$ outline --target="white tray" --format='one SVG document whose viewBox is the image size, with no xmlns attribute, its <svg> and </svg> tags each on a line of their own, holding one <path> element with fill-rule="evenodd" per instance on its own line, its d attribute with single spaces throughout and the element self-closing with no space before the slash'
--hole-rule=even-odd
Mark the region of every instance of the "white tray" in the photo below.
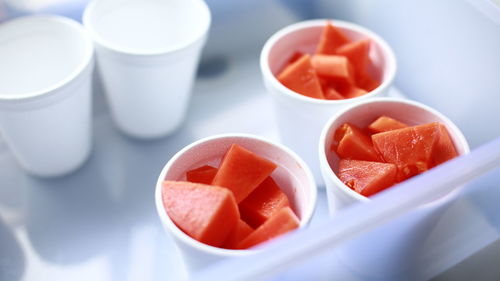
<svg viewBox="0 0 500 281">
<path fill-rule="evenodd" d="M 154 207 L 154 188 L 158 174 L 171 155 L 190 142 L 209 135 L 231 132 L 242 132 L 260 135 L 275 140 L 279 140 L 269 97 L 262 84 L 258 64 L 258 53 L 253 53 L 243 57 L 227 57 L 228 69 L 222 75 L 197 79 L 187 120 L 182 128 L 172 136 L 153 141 L 140 141 L 128 138 L 117 131 L 111 121 L 102 95 L 97 86 L 94 104 L 94 147 L 91 157 L 83 167 L 71 175 L 57 179 L 32 178 L 20 169 L 7 149 L 0 149 L 0 280 L 178 280 L 185 275 L 181 259 L 172 241 L 162 229 Z M 436 227 L 428 244 L 428 255 L 422 265 L 426 279 L 437 276 L 499 238 L 500 223 L 496 215 L 493 220 L 486 214 L 494 214 L 498 207 L 491 202 L 500 200 L 500 194 L 491 192 L 498 177 L 498 168 L 495 175 L 485 177 L 453 204 Z M 286 280 L 304 280 L 308 276 L 342 280 L 364 280 L 347 269 L 332 256 L 321 255 L 288 274 L 280 276 Z M 320 190 L 317 209 L 312 226 L 328 217 L 324 190 Z M 498 273 L 497 266 L 491 266 L 484 271 Z M 487 257 L 498 255 L 498 251 L 492 251 Z M 458 269 L 448 273 L 454 277 L 457 273 Z M 475 265 L 464 264 L 470 268 L 479 268 Z"/>
</svg>

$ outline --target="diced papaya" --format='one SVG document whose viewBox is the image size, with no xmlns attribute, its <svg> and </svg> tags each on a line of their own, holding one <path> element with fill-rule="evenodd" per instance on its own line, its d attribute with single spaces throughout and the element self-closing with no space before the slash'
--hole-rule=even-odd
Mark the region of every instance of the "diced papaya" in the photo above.
<svg viewBox="0 0 500 281">
<path fill-rule="evenodd" d="M 432 155 L 436 144 L 440 134 L 440 130 L 439 123 L 432 123 L 428 124 L 420 125 L 375 134 L 371 136 L 375 148 L 381 155 L 385 162 L 396 164 L 398 167 L 398 181 L 403 180 L 426 171 L 432 167 Z"/>
<path fill-rule="evenodd" d="M 316 54 L 334 55 L 337 48 L 341 47 L 341 46 L 350 42 L 350 39 L 339 29 L 331 24 L 329 21 L 326 26 L 323 28 L 319 42 L 317 47 Z"/>
<path fill-rule="evenodd" d="M 251 226 L 255 228 L 259 226 L 263 223 L 283 207 L 289 206 L 289 202 L 287 196 L 283 193 L 278 185 L 271 177 L 267 177 L 248 197 L 239 204 L 239 207 L 241 218 Z"/>
<path fill-rule="evenodd" d="M 220 187 L 194 183 L 178 181 L 164 181 L 162 185 L 162 201 L 168 215 L 179 228 L 188 235 L 201 242 L 210 245 L 218 247 L 225 241 L 231 231 L 235 228 L 240 216 L 236 202 L 233 195 L 228 189 Z"/>
<path fill-rule="evenodd" d="M 218 169 L 214 167 L 207 165 L 205 165 L 200 167 L 186 172 L 186 178 L 188 182 L 197 183 L 207 184 L 211 184 L 212 181 L 216 174 Z"/>
<path fill-rule="evenodd" d="M 349 60 L 353 67 L 355 73 L 356 81 L 359 82 L 361 77 L 364 77 L 367 70 L 368 65 L 370 61 L 369 56 L 369 51 L 371 42 L 370 39 L 364 39 L 360 40 L 346 44 L 336 49 L 335 54 L 339 55 L 344 56 Z"/>
<path fill-rule="evenodd" d="M 443 124 L 439 124 L 440 134 L 439 138 L 434 149 L 433 154 L 432 166 L 435 166 L 447 161 L 458 156 L 457 150 L 456 149 L 445 126 Z"/>
<path fill-rule="evenodd" d="M 339 162 L 339 177 L 341 181 L 352 189 L 364 196 L 370 196 L 395 184 L 396 183 L 397 169 L 396 165 L 391 163 L 384 163 L 368 161 L 342 159 Z"/>
<path fill-rule="evenodd" d="M 340 158 L 361 160 L 372 161 L 379 161 L 379 158 L 372 144 L 372 142 L 368 135 L 366 134 L 360 129 L 354 125 L 346 123 L 339 127 L 336 131 L 334 135 L 334 148 Z M 335 146 L 336 142 L 338 145 Z"/>
<path fill-rule="evenodd" d="M 289 207 L 286 207 L 281 209 L 244 239 L 237 245 L 237 249 L 245 249 L 249 248 L 295 229 L 299 227 L 299 220 L 293 212 Z"/>
<path fill-rule="evenodd" d="M 315 70 L 312 66 L 311 62 L 311 58 L 307 53 L 300 58 L 294 62 L 288 65 L 278 76 L 278 80 L 285 86 L 291 90 L 306 96 L 314 98 L 322 99 L 324 98 L 319 80 Z"/>
<path fill-rule="evenodd" d="M 332 87 L 326 87 L 326 90 L 324 91 L 325 95 L 325 98 L 329 100 L 340 100 L 345 98 L 334 88 Z"/>
<path fill-rule="evenodd" d="M 312 65 L 316 71 L 317 75 L 323 76 L 334 79 L 344 81 L 349 84 L 354 84 L 354 73 L 353 68 L 347 58 L 343 56 L 329 55 L 314 55 L 311 60 Z"/>
<path fill-rule="evenodd" d="M 381 116 L 378 118 L 369 125 L 368 128 L 372 133 L 377 133 L 399 129 L 408 127 L 408 125 L 404 123 L 387 116 Z"/>
<path fill-rule="evenodd" d="M 212 184 L 218 186 L 225 187 L 232 191 L 237 203 L 239 203 L 244 199 L 268 177 L 276 168 L 276 164 L 234 143 L 226 153 L 214 178 Z"/>
<path fill-rule="evenodd" d="M 299 59 L 304 55 L 304 53 L 297 51 L 298 52 L 294 52 L 293 54 L 289 59 L 287 63 L 287 64 L 291 64 L 295 62 Z"/>
<path fill-rule="evenodd" d="M 349 85 L 349 86 L 341 88 L 340 90 L 342 95 L 346 98 L 354 98 L 362 96 L 368 93 L 367 91 L 361 88 L 357 87 L 353 85 Z"/>
<path fill-rule="evenodd" d="M 224 248 L 231 249 L 235 249 L 238 243 L 242 241 L 245 238 L 251 233 L 255 230 L 247 224 L 247 223 L 240 219 L 237 224 L 236 226 L 230 233 L 226 239 L 222 246 Z"/>
<path fill-rule="evenodd" d="M 367 91 L 368 92 L 372 91 L 377 88 L 380 84 L 380 82 L 372 77 L 368 72 L 366 72 L 360 77 L 361 76 L 357 76 L 357 86 Z"/>
</svg>

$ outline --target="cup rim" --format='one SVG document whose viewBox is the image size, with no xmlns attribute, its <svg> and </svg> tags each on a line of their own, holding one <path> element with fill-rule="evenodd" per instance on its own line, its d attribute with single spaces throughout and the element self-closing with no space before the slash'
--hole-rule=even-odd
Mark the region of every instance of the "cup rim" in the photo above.
<svg viewBox="0 0 500 281">
<path fill-rule="evenodd" d="M 78 35 L 80 40 L 82 40 L 84 48 L 83 53 L 84 53 L 78 65 L 67 75 L 52 85 L 39 89 L 20 94 L 0 94 L 0 101 L 4 102 L 29 100 L 46 96 L 51 94 L 69 84 L 80 76 L 88 67 L 92 62 L 94 52 L 93 43 L 81 24 L 69 18 L 56 15 L 30 15 L 28 16 L 24 16 L 10 20 L 0 25 L 0 31 L 4 28 L 10 28 L 14 25 L 25 23 L 43 21 L 63 25 L 73 29 L 74 33 Z"/>
<path fill-rule="evenodd" d="M 270 37 L 266 42 L 261 52 L 260 59 L 260 68 L 265 79 L 271 83 L 275 88 L 288 97 L 294 99 L 310 104 L 330 106 L 331 105 L 344 105 L 375 96 L 383 92 L 391 86 L 395 78 L 397 67 L 397 62 L 394 52 L 384 39 L 374 32 L 364 27 L 357 24 L 345 21 L 333 19 L 315 19 L 298 22 L 287 26 L 279 30 Z M 337 27 L 348 29 L 367 36 L 376 44 L 380 46 L 388 62 L 387 71 L 387 78 L 383 79 L 381 84 L 375 89 L 362 96 L 340 100 L 323 100 L 305 96 L 289 89 L 278 81 L 274 74 L 271 71 L 268 61 L 269 53 L 276 43 L 283 37 L 299 30 L 312 27 L 325 26 L 327 22 L 331 22 Z"/>
<path fill-rule="evenodd" d="M 451 121 L 448 117 L 435 109 L 422 103 L 415 101 L 406 99 L 390 97 L 380 97 L 367 100 L 346 107 L 340 110 L 329 119 L 324 126 L 321 133 L 319 143 L 318 150 L 320 162 L 323 177 L 328 178 L 334 182 L 334 188 L 340 189 L 342 193 L 359 202 L 369 201 L 373 199 L 360 194 L 344 184 L 333 170 L 329 164 L 326 156 L 325 149 L 327 136 L 334 122 L 346 113 L 359 107 L 377 103 L 386 103 L 403 104 L 419 108 L 432 114 L 444 121 L 443 123 L 451 130 L 458 141 L 457 146 L 461 146 L 464 150 L 464 154 L 459 154 L 459 156 L 467 154 L 470 152 L 470 147 L 465 137 L 462 132 L 455 123 Z M 441 203 L 439 202 L 457 194 L 458 189 L 455 190 L 437 199 L 423 205 L 428 206 Z"/>
<path fill-rule="evenodd" d="M 97 5 L 100 0 L 93 0 L 89 2 L 84 10 L 82 17 L 82 21 L 83 25 L 95 43 L 109 50 L 122 54 L 138 56 L 153 56 L 162 55 L 182 50 L 193 44 L 203 38 L 207 34 L 212 22 L 212 16 L 209 8 L 205 1 L 199 0 L 191 0 L 191 2 L 196 3 L 200 9 L 204 10 L 207 15 L 207 20 L 202 31 L 190 40 L 188 40 L 182 44 L 160 48 L 156 48 L 147 50 L 143 50 L 136 48 L 122 47 L 102 37 L 99 32 L 95 30 L 91 19 L 91 15 L 96 8 Z"/>
<path fill-rule="evenodd" d="M 313 188 L 311 188 L 310 204 L 304 213 L 306 214 L 300 220 L 299 229 L 305 227 L 310 221 L 317 205 L 317 188 L 311 171 L 304 161 L 294 152 L 288 148 L 278 143 L 255 135 L 240 133 L 228 133 L 210 136 L 200 139 L 186 146 L 176 153 L 164 166 L 157 180 L 155 191 L 155 203 L 157 213 L 164 226 L 168 228 L 168 232 L 176 238 L 181 240 L 185 245 L 207 253 L 224 257 L 231 257 L 247 255 L 261 251 L 263 248 L 249 249 L 227 249 L 211 246 L 198 241 L 188 235 L 178 228 L 168 215 L 163 205 L 162 196 L 162 183 L 168 170 L 185 152 L 201 144 L 219 139 L 239 137 L 255 140 L 269 144 L 283 151 L 294 159 L 303 169 L 309 182 Z"/>
</svg>

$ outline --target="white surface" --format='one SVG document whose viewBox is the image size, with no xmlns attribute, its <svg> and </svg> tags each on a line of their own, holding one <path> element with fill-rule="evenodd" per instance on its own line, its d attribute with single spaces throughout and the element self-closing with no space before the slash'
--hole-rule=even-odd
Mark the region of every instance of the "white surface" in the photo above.
<svg viewBox="0 0 500 281">
<path fill-rule="evenodd" d="M 0 132 L 21 165 L 33 174 L 44 176 L 60 175 L 74 170 L 82 164 L 89 154 L 91 143 L 91 73 L 93 69 L 93 51 L 91 41 L 86 35 L 81 25 L 71 20 L 53 16 L 35 16 L 14 20 L 0 27 L 0 40 L 5 44 L 0 44 L 0 92 L 6 95 L 0 95 Z"/>
<path fill-rule="evenodd" d="M 274 34 L 264 45 L 260 58 L 261 70 L 266 88 L 273 97 L 275 112 L 278 123 L 278 128 L 284 143 L 298 153 L 312 169 L 316 181 L 320 186 L 324 185 L 320 171 L 317 153 L 317 146 L 320 134 L 324 124 L 330 116 L 344 107 L 361 100 L 377 96 L 384 96 L 388 94 L 396 73 L 396 63 L 394 55 L 391 49 L 380 37 L 368 30 L 356 25 L 340 21 L 332 21 L 335 25 L 345 32 L 351 39 L 356 40 L 363 38 L 369 38 L 373 41 L 370 50 L 370 57 L 381 83 L 379 87 L 367 94 L 357 98 L 340 100 L 320 100 L 297 94 L 280 83 L 276 77 L 284 66 L 288 59 L 297 51 L 312 54 L 315 50 L 326 22 L 325 20 L 310 20 L 287 26 Z"/>
<path fill-rule="evenodd" d="M 155 138 L 172 133 L 180 126 L 185 117 L 202 48 L 205 43 L 210 21 L 210 12 L 202 0 L 191 0 L 187 1 L 177 1 L 173 7 L 161 5 L 157 6 L 149 6 L 152 2 L 141 2 L 141 16 L 152 20 L 143 25 L 138 24 L 127 35 L 130 21 L 127 15 L 136 9 L 135 5 L 121 7 L 120 2 L 93 2 L 86 9 L 84 16 L 85 27 L 92 35 L 95 42 L 98 67 L 110 105 L 113 118 L 121 130 L 129 135 L 141 138 Z M 184 16 L 192 20 L 191 26 L 197 27 L 185 38 L 168 34 L 168 30 L 177 26 L 185 25 Z M 161 21 L 161 26 L 155 26 L 158 15 L 173 13 L 179 15 L 166 21 Z M 100 22 L 109 15 L 114 21 L 112 26 Z M 140 41 L 145 40 L 144 46 L 130 46 L 130 42 Z M 115 34 L 125 34 L 119 41 Z M 155 38 L 169 38 L 157 42 Z M 162 34 L 162 27 L 168 29 Z M 149 25 L 155 25 L 154 30 Z M 108 43 L 109 39 L 113 44 Z M 127 38 L 127 43 L 123 38 Z"/>
<path fill-rule="evenodd" d="M 173 136 L 153 141 L 138 141 L 125 137 L 116 130 L 106 111 L 98 111 L 94 119 L 94 150 L 89 160 L 81 169 L 66 177 L 51 180 L 32 178 L 19 168 L 8 151 L 0 151 L 0 280 L 39 280 L 42 275 L 45 280 L 178 280 L 186 274 L 181 259 L 172 239 L 164 233 L 154 207 L 154 190 L 158 174 L 165 163 L 173 154 L 192 141 L 214 134 L 236 132 L 255 134 L 279 141 L 270 99 L 263 86 L 259 72 L 257 53 L 246 57 L 229 57 L 229 69 L 224 75 L 207 80 L 198 78 L 187 118 L 182 127 Z M 495 212 L 500 193 L 495 191 L 499 169 L 488 178 L 475 184 L 474 192 L 461 198 L 450 207 L 439 221 L 423 247 L 428 256 L 419 261 L 428 280 L 499 238 L 500 221 Z M 276 277 L 280 280 L 330 280 L 334 277 L 340 280 L 365 280 L 361 274 L 346 267 L 338 258 L 336 251 L 313 258 Z M 321 190 L 318 195 L 318 206 L 312 222 L 314 226 L 328 216 L 326 194 Z"/>
</svg>

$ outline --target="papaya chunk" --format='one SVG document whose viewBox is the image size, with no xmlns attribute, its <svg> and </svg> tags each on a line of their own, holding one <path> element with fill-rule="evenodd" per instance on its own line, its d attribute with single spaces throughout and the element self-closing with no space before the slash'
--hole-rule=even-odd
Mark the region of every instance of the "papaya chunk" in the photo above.
<svg viewBox="0 0 500 281">
<path fill-rule="evenodd" d="M 276 164 L 234 143 L 226 153 L 214 178 L 212 184 L 213 185 L 224 187 L 232 191 L 237 203 L 239 203 L 244 199 L 266 179 L 276 168 Z"/>
<path fill-rule="evenodd" d="M 245 238 L 251 233 L 255 230 L 247 224 L 247 223 L 240 219 L 239 219 L 237 224 L 235 228 L 230 233 L 226 239 L 222 246 L 224 248 L 231 249 L 235 249 L 238 243 L 242 241 Z"/>
<path fill-rule="evenodd" d="M 439 139 L 434 149 L 433 154 L 432 166 L 435 166 L 454 158 L 458 156 L 457 150 L 456 149 L 445 126 L 443 124 L 439 124 L 440 134 Z"/>
<path fill-rule="evenodd" d="M 334 145 L 337 141 L 338 144 L 335 149 L 340 158 L 361 160 L 372 161 L 379 161 L 379 157 L 372 144 L 371 138 L 360 129 L 354 125 L 346 123 L 339 127 L 336 131 L 334 135 Z"/>
<path fill-rule="evenodd" d="M 289 202 L 287 196 L 283 193 L 278 185 L 271 177 L 267 177 L 248 197 L 239 204 L 239 207 L 241 218 L 251 226 L 255 228 L 259 226 L 282 208 L 289 206 Z"/>
<path fill-rule="evenodd" d="M 278 79 L 283 85 L 291 90 L 303 95 L 314 98 L 323 99 L 324 98 L 319 80 L 315 70 L 314 69 L 311 62 L 311 57 L 307 54 L 303 55 L 303 56 L 287 66 L 285 68 L 278 76 Z"/>
<path fill-rule="evenodd" d="M 368 128 L 372 133 L 377 133 L 399 129 L 408 127 L 408 125 L 392 118 L 387 116 L 381 116 L 378 118 L 369 125 Z"/>
<path fill-rule="evenodd" d="M 277 212 L 263 224 L 255 230 L 238 244 L 237 247 L 239 249 L 246 249 L 252 247 L 256 245 L 274 238 L 295 229 L 299 227 L 299 221 L 297 217 L 289 207 L 286 207 L 281 209 Z"/>
<path fill-rule="evenodd" d="M 324 90 L 325 96 L 325 98 L 329 100 L 340 100 L 345 98 L 334 88 L 332 87 L 327 87 L 325 91 Z"/>
<path fill-rule="evenodd" d="M 370 60 L 369 55 L 369 51 L 371 42 L 370 39 L 363 39 L 343 45 L 336 50 L 335 54 L 342 56 L 344 56 L 349 60 L 353 67 L 355 71 L 354 71 L 357 83 L 361 78 L 365 76 Z"/>
<path fill-rule="evenodd" d="M 345 81 L 345 83 L 352 84 L 354 83 L 354 73 L 353 68 L 347 58 L 343 56 L 329 55 L 314 55 L 311 61 L 314 68 L 317 74 L 323 76 L 343 81 Z"/>
<path fill-rule="evenodd" d="M 342 159 L 339 162 L 339 177 L 342 182 L 357 192 L 365 196 L 370 196 L 391 186 L 396 183 L 397 169 L 396 165 L 391 163 L 384 163 L 368 161 Z"/>
<path fill-rule="evenodd" d="M 179 228 L 188 235 L 201 242 L 212 246 L 219 247 L 226 239 L 231 231 L 235 228 L 240 216 L 236 202 L 233 195 L 228 189 L 220 187 L 202 184 L 178 181 L 164 181 L 162 185 L 162 198 L 163 204 L 168 215 Z"/>
<path fill-rule="evenodd" d="M 207 184 L 211 184 L 212 181 L 216 174 L 218 169 L 214 167 L 207 165 L 205 165 L 200 167 L 186 172 L 186 178 L 188 182 L 197 183 Z"/>
<path fill-rule="evenodd" d="M 379 133 L 372 135 L 372 139 L 374 147 L 382 156 L 385 162 L 396 164 L 398 167 L 398 176 L 399 180 L 403 180 L 426 171 L 432 167 L 432 154 L 440 134 L 440 130 L 439 123 L 433 123 L 415 126 Z"/>
<path fill-rule="evenodd" d="M 326 26 L 323 28 L 319 42 L 316 50 L 316 54 L 320 54 L 331 55 L 335 54 L 336 49 L 350 42 L 350 40 L 341 30 L 334 26 L 329 22 L 328 22 Z"/>
</svg>

